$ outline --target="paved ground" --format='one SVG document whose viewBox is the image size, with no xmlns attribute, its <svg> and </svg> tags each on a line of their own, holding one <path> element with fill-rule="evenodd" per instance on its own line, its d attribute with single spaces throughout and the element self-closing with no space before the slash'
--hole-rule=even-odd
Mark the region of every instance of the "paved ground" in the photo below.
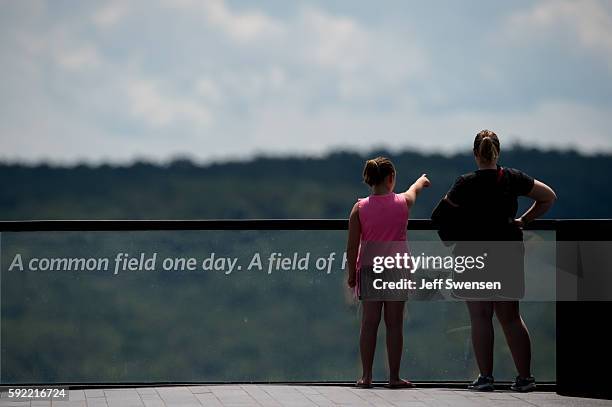
<svg viewBox="0 0 612 407">
<path fill-rule="evenodd" d="M 497 407 L 518 406 L 612 406 L 612 401 L 564 397 L 548 392 L 536 392 L 524 394 L 502 391 L 490 393 L 475 393 L 464 390 L 440 389 L 422 389 L 392 390 L 380 388 L 366 390 L 337 386 L 246 385 L 210 385 L 208 386 L 140 388 L 76 390 L 70 391 L 70 401 L 53 402 L 52 406 L 63 407 L 156 407 L 175 406 L 179 407 L 224 406 L 297 406 L 395 406 L 418 407 L 441 406 L 466 407 L 493 406 Z M 50 401 L 9 401 L 5 398 L 0 398 L 0 407 L 51 406 Z"/>
</svg>

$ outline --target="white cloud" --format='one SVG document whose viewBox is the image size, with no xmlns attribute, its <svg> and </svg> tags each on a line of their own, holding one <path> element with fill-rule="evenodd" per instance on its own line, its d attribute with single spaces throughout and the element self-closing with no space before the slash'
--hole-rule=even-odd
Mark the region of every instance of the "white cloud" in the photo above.
<svg viewBox="0 0 612 407">
<path fill-rule="evenodd" d="M 487 112 L 467 110 L 428 115 L 408 104 L 396 110 L 383 112 L 365 112 L 358 116 L 345 107 L 337 106 L 311 114 L 304 113 L 290 106 L 281 106 L 273 103 L 259 108 L 255 120 L 242 130 L 249 135 L 242 144 L 246 148 L 257 148 L 274 153 L 298 152 L 304 154 L 320 154 L 339 147 L 354 149 L 368 149 L 374 146 L 382 146 L 396 151 L 407 148 L 438 153 L 451 153 L 459 150 L 468 151 L 476 132 L 484 128 L 494 129 L 501 137 L 504 149 L 518 142 L 525 145 L 548 148 L 552 139 L 556 147 L 573 148 L 589 153 L 610 151 L 610 138 L 607 130 L 611 124 L 610 109 L 558 101 L 548 101 L 529 111 L 505 112 Z M 286 135 L 282 140 L 277 134 Z"/>
<path fill-rule="evenodd" d="M 75 71 L 96 68 L 100 63 L 100 59 L 97 51 L 95 47 L 89 44 L 74 48 L 57 50 L 55 56 L 59 65 L 66 69 Z"/>
<path fill-rule="evenodd" d="M 208 23 L 222 31 L 232 39 L 237 41 L 246 43 L 260 39 L 280 35 L 284 33 L 284 26 L 281 22 L 276 20 L 261 12 L 256 11 L 238 12 L 233 11 L 223 0 L 161 0 L 161 4 L 167 7 L 184 11 L 197 15 L 201 15 Z"/>
<path fill-rule="evenodd" d="M 219 0 L 135 1 L 86 4 L 61 10 L 38 6 L 35 11 L 22 10 L 14 14 L 30 18 L 0 19 L 0 63 L 4 67 L 0 82 L 0 142 L 3 156 L 34 160 L 50 158 L 72 161 L 80 159 L 124 161 L 140 155 L 162 160 L 178 153 L 191 153 L 202 159 L 251 155 L 258 151 L 318 154 L 338 146 L 366 149 L 376 145 L 448 152 L 468 148 L 472 134 L 481 127 L 491 127 L 503 135 L 505 146 L 515 140 L 546 146 L 570 145 L 577 138 L 583 151 L 611 150 L 609 98 L 580 87 L 580 99 L 535 86 L 531 95 L 525 95 L 521 75 L 511 76 L 513 60 L 533 43 L 525 38 L 553 40 L 558 29 L 568 33 L 585 48 L 610 56 L 605 39 L 609 36 L 608 15 L 599 12 L 600 2 L 582 3 L 586 10 L 578 10 L 569 2 L 544 2 L 506 18 L 506 34 L 514 33 L 521 52 L 505 44 L 476 43 L 480 34 L 466 47 L 445 37 L 443 45 L 426 37 L 410 23 L 409 16 L 393 19 L 386 13 L 376 19 L 351 13 L 351 8 L 328 10 L 326 5 L 292 6 L 282 13 L 268 13 L 263 5 L 240 6 Z M 545 55 L 529 63 L 541 66 L 560 65 Z M 490 64 L 472 64 L 470 57 L 485 55 Z M 562 78 L 571 76 L 576 66 L 568 63 Z M 504 100 L 504 104 L 489 109 L 488 101 Z M 606 82 L 594 82 L 605 94 Z M 467 25 L 475 21 L 466 17 Z"/>
<path fill-rule="evenodd" d="M 198 94 L 205 100 L 214 103 L 218 103 L 223 100 L 223 96 L 220 89 L 216 82 L 206 77 L 202 77 L 196 81 L 195 87 Z"/>
<path fill-rule="evenodd" d="M 377 95 L 389 96 L 389 90 L 401 85 L 408 80 L 417 78 L 427 69 L 428 61 L 424 51 L 408 36 L 399 37 L 388 32 L 383 28 L 373 29 L 365 26 L 357 20 L 346 16 L 330 14 L 320 9 L 309 7 L 301 10 L 298 24 L 291 26 L 296 28 L 295 38 L 298 43 L 302 40 L 302 44 L 297 47 L 305 63 L 314 65 L 337 76 L 337 89 L 341 98 L 347 100 L 358 98 L 370 98 Z"/>
<path fill-rule="evenodd" d="M 144 140 L 137 135 L 120 137 L 91 126 L 85 120 L 75 120 L 63 111 L 33 111 L 40 122 L 29 122 L 27 126 L 11 127 L 7 121 L 0 122 L 0 142 L 3 146 L 2 156 L 33 161 L 48 159 L 56 161 L 73 162 L 78 159 L 87 159 L 96 162 L 106 161 L 119 162 L 141 157 L 162 161 L 181 153 L 187 153 L 200 160 L 246 157 L 259 150 L 272 154 L 293 153 L 318 155 L 337 147 L 347 147 L 353 149 L 368 149 L 374 146 L 383 146 L 395 151 L 406 148 L 441 153 L 449 153 L 469 149 L 474 133 L 483 128 L 491 128 L 500 135 L 504 149 L 516 142 L 547 148 L 554 139 L 557 147 L 576 147 L 585 152 L 594 153 L 611 150 L 608 133 L 610 112 L 606 109 L 563 102 L 548 102 L 529 112 L 501 113 L 487 113 L 475 111 L 456 112 L 443 115 L 425 115 L 410 107 L 382 113 L 369 112 L 358 116 L 342 106 L 336 106 L 314 113 L 309 113 L 290 105 L 284 105 L 279 101 L 259 106 L 253 120 L 224 123 L 194 136 L 178 137 L 170 133 L 157 137 L 147 136 Z M 157 113 L 158 107 L 142 112 L 148 115 Z M 223 131 L 222 138 L 215 134 L 219 130 Z M 41 123 L 45 130 L 41 132 Z"/>
<path fill-rule="evenodd" d="M 302 13 L 302 22 L 304 26 L 305 36 L 308 40 L 307 55 L 312 58 L 314 62 L 324 67 L 330 67 L 344 73 L 350 73 L 359 70 L 363 64 L 369 61 L 371 48 L 369 35 L 352 19 L 345 17 L 335 17 L 315 9 L 304 9 Z"/>
<path fill-rule="evenodd" d="M 612 12 L 609 1 L 589 0 L 545 0 L 537 3 L 532 7 L 526 10 L 520 10 L 509 16 L 506 21 L 505 34 L 512 39 L 522 41 L 536 41 L 544 37 L 550 40 L 567 40 L 569 34 L 569 39 L 573 40 L 579 45 L 608 59 L 612 66 Z"/>
<path fill-rule="evenodd" d="M 127 16 L 129 12 L 129 3 L 125 0 L 113 0 L 108 2 L 98 9 L 95 12 L 92 17 L 94 24 L 101 28 L 109 28 L 117 24 Z"/>
<path fill-rule="evenodd" d="M 136 78 L 132 78 L 127 84 L 126 92 L 129 99 L 129 105 L 131 114 L 136 118 L 146 125 L 155 128 L 163 127 L 177 123 L 183 120 L 188 121 L 185 124 L 198 127 L 205 127 L 209 125 L 212 119 L 212 115 L 204 105 L 196 102 L 190 98 L 173 95 L 163 94 L 160 90 L 159 85 L 153 81 Z"/>
<path fill-rule="evenodd" d="M 94 42 L 80 38 L 75 32 L 75 27 L 68 24 L 49 27 L 44 33 L 30 31 L 20 26 L 15 34 L 17 44 L 24 57 L 30 59 L 29 63 L 36 65 L 40 68 L 59 67 L 72 73 L 79 71 L 86 71 L 90 72 L 100 67 L 103 61 Z"/>
<path fill-rule="evenodd" d="M 389 97 L 389 91 L 425 72 L 429 65 L 426 54 L 411 38 L 407 30 L 402 30 L 401 37 L 383 27 L 371 28 L 354 18 L 347 15 L 329 13 L 323 9 L 312 6 L 298 7 L 294 14 L 282 20 L 259 11 L 234 11 L 222 0 L 199 1 L 195 0 L 160 0 L 163 6 L 183 15 L 197 16 L 237 43 L 234 54 L 243 58 L 268 58 L 248 67 L 227 67 L 221 76 L 231 77 L 234 84 L 228 84 L 236 94 L 236 88 L 241 88 L 243 94 L 261 94 L 261 88 L 273 90 L 287 85 L 291 76 L 301 77 L 304 95 L 308 95 L 317 86 L 331 86 L 325 90 L 334 93 L 344 101 L 372 98 L 377 95 Z M 247 42 L 248 49 L 242 48 Z"/>
</svg>

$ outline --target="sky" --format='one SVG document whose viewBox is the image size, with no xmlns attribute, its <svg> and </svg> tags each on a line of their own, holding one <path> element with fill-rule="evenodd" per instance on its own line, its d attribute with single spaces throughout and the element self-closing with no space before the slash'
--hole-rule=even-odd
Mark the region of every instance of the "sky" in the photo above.
<svg viewBox="0 0 612 407">
<path fill-rule="evenodd" d="M 550 149 L 575 148 L 585 153 L 612 152 L 612 2 L 606 0 L 476 1 L 325 1 L 134 0 L 84 1 L 0 0 L 0 161 L 38 163 L 126 163 L 135 160 L 165 161 L 184 156 L 202 162 L 249 158 L 256 155 L 320 155 L 336 149 L 366 151 L 377 148 L 445 153 L 468 150 L 476 132 L 487 127 L 499 134 L 503 147 L 519 144 Z"/>
</svg>

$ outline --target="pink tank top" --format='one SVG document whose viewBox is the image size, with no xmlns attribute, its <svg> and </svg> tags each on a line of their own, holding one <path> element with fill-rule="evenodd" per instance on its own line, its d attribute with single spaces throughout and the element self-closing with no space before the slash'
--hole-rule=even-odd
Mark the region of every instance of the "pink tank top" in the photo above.
<svg viewBox="0 0 612 407">
<path fill-rule="evenodd" d="M 400 241 L 406 241 L 408 219 L 409 217 L 409 211 L 404 195 L 391 192 L 384 195 L 373 195 L 358 200 L 359 214 L 361 229 L 361 245 L 365 242 Z M 361 264 L 361 251 L 360 249 L 357 259 L 356 269 L 359 271 Z"/>
<path fill-rule="evenodd" d="M 372 241 L 405 241 L 409 212 L 404 194 L 389 193 L 384 195 L 371 195 L 367 198 L 359 199 L 358 203 L 361 228 L 361 240 Z"/>
</svg>

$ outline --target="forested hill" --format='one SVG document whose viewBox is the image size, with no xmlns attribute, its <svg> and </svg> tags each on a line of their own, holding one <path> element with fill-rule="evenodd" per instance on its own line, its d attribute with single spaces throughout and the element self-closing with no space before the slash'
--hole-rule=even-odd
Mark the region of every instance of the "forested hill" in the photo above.
<svg viewBox="0 0 612 407">
<path fill-rule="evenodd" d="M 344 218 L 357 197 L 368 195 L 368 188 L 360 181 L 364 159 L 381 154 L 390 156 L 395 162 L 398 172 L 397 190 L 405 188 L 422 173 L 428 173 L 433 186 L 422 194 L 412 214 L 415 218 L 428 217 L 434 205 L 448 189 L 457 175 L 474 170 L 474 161 L 470 153 L 445 156 L 405 152 L 393 154 L 375 151 L 366 155 L 344 152 L 333 153 L 321 158 L 259 158 L 246 162 L 230 162 L 205 166 L 198 166 L 186 160 L 179 160 L 165 166 L 139 162 L 129 166 L 87 166 L 57 167 L 45 165 L 31 166 L 0 164 L 0 220 L 34 219 L 129 219 L 278 218 Z M 544 151 L 521 148 L 503 152 L 501 165 L 518 168 L 551 185 L 560 199 L 548 216 L 558 218 L 612 218 L 612 194 L 610 178 L 612 174 L 612 155 L 585 156 L 574 152 Z"/>
</svg>

